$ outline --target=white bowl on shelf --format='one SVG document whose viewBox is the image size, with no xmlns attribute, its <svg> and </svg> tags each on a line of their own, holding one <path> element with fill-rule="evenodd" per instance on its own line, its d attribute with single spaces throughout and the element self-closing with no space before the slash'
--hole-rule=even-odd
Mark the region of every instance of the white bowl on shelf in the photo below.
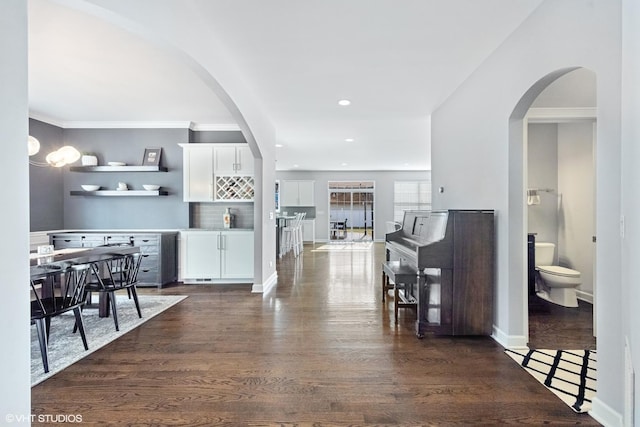
<svg viewBox="0 0 640 427">
<path fill-rule="evenodd" d="M 86 191 L 96 191 L 100 189 L 100 186 L 98 185 L 81 185 L 82 189 Z"/>
<path fill-rule="evenodd" d="M 155 191 L 159 190 L 160 186 L 161 185 L 156 185 L 144 184 L 143 187 L 145 190 L 150 191 Z"/>
<path fill-rule="evenodd" d="M 124 166 L 127 164 L 124 162 L 108 162 L 107 164 L 110 166 Z"/>
</svg>

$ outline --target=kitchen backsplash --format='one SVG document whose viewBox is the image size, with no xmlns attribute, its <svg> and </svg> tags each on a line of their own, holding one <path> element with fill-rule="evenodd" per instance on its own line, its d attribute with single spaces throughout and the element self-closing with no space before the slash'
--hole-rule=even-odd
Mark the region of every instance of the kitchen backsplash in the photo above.
<svg viewBox="0 0 640 427">
<path fill-rule="evenodd" d="M 212 229 L 223 228 L 223 217 L 226 208 L 230 208 L 230 212 L 234 215 L 235 219 L 234 228 L 254 229 L 254 207 L 253 203 L 191 203 L 191 214 L 190 223 L 192 228 L 203 228 Z"/>
</svg>

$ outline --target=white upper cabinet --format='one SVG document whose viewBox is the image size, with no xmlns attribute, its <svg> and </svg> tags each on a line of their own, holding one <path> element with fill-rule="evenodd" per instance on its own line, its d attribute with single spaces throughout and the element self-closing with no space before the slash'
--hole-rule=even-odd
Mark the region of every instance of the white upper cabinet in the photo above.
<svg viewBox="0 0 640 427">
<path fill-rule="evenodd" d="M 309 180 L 285 180 L 281 182 L 281 206 L 315 206 L 314 191 L 314 187 L 315 181 Z"/>
<path fill-rule="evenodd" d="M 249 148 L 246 144 L 241 145 L 229 144 L 218 144 L 214 149 L 214 167 L 216 175 L 240 175 L 253 176 L 254 170 L 254 161 L 253 156 Z"/>
<path fill-rule="evenodd" d="M 179 144 L 183 149 L 183 200 L 187 202 L 210 202 L 214 201 L 214 188 L 213 149 L 212 145 L 208 144 Z"/>
<path fill-rule="evenodd" d="M 195 143 L 193 144 L 179 144 L 183 149 L 183 187 L 184 195 L 183 200 L 187 202 L 241 201 L 254 201 L 254 163 L 252 154 L 247 144 L 221 144 Z"/>
</svg>

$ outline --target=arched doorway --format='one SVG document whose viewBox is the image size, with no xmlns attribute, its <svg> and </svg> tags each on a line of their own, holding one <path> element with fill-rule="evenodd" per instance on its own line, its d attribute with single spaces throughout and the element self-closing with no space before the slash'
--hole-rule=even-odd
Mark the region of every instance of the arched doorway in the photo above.
<svg viewBox="0 0 640 427">
<path fill-rule="evenodd" d="M 510 269 L 510 278 L 523 286 L 521 299 L 523 327 L 526 334 L 523 344 L 538 348 L 595 348 L 595 321 L 591 304 L 595 304 L 595 188 L 595 156 L 596 84 L 595 73 L 583 68 L 573 67 L 552 72 L 536 82 L 522 97 L 510 117 L 509 208 L 514 214 L 509 218 L 510 243 L 523 251 L 515 251 Z M 583 282 L 577 289 L 578 307 L 567 308 L 556 301 L 543 300 L 544 294 L 543 283 L 532 278 L 539 278 L 533 269 L 533 242 L 537 239 L 554 245 L 554 264 L 580 271 Z M 577 320 L 579 315 L 593 333 L 574 334 L 563 332 L 572 327 L 566 325 L 567 319 Z M 576 324 L 580 331 L 584 331 L 584 325 Z M 576 181 L 575 176 L 586 177 L 581 181 Z M 518 301 L 513 299 L 514 309 Z"/>
</svg>

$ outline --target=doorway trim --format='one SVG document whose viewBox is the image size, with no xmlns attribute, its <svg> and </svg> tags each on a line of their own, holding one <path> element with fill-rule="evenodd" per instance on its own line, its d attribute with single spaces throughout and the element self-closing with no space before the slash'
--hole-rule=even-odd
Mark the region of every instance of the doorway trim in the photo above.
<svg viewBox="0 0 640 427">
<path fill-rule="evenodd" d="M 328 216 L 327 220 L 328 234 L 328 242 L 354 242 L 353 238 L 346 239 L 346 236 L 352 235 L 354 233 L 349 233 L 349 230 L 353 230 L 353 220 L 349 226 L 348 222 L 345 230 L 345 240 L 332 239 L 331 214 L 331 192 L 349 192 L 351 195 L 351 200 L 350 209 L 353 214 L 353 193 L 369 193 L 372 195 L 371 216 L 371 242 L 374 242 L 375 232 L 375 227 L 376 223 L 375 218 L 375 180 L 371 179 L 364 179 L 360 180 L 333 180 L 327 181 L 327 192 Z M 350 184 L 365 183 L 371 183 L 371 188 L 360 189 L 354 186 L 349 188 L 339 189 L 331 187 L 336 183 Z M 366 219 L 365 221 L 365 229 L 366 227 Z"/>
</svg>

